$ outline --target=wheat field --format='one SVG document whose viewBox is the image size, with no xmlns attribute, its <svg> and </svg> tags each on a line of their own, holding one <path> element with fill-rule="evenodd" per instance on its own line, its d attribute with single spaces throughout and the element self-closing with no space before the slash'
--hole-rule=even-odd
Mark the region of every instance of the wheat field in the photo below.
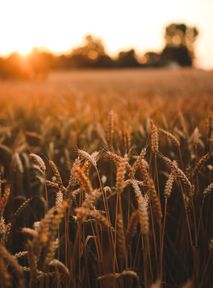
<svg viewBox="0 0 213 288">
<path fill-rule="evenodd" d="M 212 275 L 213 255 L 213 183 L 212 178 L 213 118 L 213 72 L 194 70 L 166 70 L 80 71 L 53 73 L 42 81 L 0 81 L 0 287 L 25 287 L 118 288 L 143 287 L 147 288 L 170 287 L 198 288 L 213 287 Z"/>
</svg>

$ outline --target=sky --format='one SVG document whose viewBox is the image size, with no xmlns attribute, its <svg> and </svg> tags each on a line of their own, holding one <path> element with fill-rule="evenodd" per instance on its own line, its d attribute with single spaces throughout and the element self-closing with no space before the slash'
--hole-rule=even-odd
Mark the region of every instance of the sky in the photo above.
<svg viewBox="0 0 213 288">
<path fill-rule="evenodd" d="M 17 51 L 23 54 L 28 52 L 34 47 L 44 47 L 56 53 L 67 52 L 72 48 L 81 44 L 83 39 L 86 34 L 91 34 L 103 39 L 107 52 L 113 55 L 120 50 L 135 48 L 138 53 L 141 54 L 148 50 L 160 51 L 163 47 L 164 43 L 164 32 L 165 26 L 173 22 L 183 22 L 191 26 L 196 26 L 200 33 L 199 37 L 196 43 L 196 65 L 202 68 L 213 69 L 213 0 L 18 0 L 0 0 L 0 54 L 5 55 L 13 51 Z"/>
</svg>

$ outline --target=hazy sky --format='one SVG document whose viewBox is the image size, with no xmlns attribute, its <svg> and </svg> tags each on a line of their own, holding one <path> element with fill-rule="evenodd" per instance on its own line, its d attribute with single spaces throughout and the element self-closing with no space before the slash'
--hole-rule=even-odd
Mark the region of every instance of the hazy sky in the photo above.
<svg viewBox="0 0 213 288">
<path fill-rule="evenodd" d="M 162 49 L 164 41 L 163 36 L 165 26 L 172 22 L 184 22 L 189 25 L 196 25 L 200 32 L 200 35 L 196 45 L 197 62 L 200 67 L 213 68 L 213 0 L 101 0 L 0 0 L 0 54 L 7 53 L 15 50 L 24 53 L 29 52 L 31 48 L 40 46 L 45 47 L 55 52 L 59 52 L 66 51 L 82 42 L 84 35 L 90 33 L 103 39 L 108 52 L 115 53 L 121 49 L 136 48 L 137 52 L 142 53 L 147 50 L 158 50 Z"/>
</svg>

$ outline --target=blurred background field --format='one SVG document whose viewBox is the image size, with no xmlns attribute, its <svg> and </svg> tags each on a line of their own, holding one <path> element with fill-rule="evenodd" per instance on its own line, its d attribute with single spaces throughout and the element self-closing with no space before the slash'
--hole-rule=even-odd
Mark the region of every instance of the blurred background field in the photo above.
<svg viewBox="0 0 213 288">
<path fill-rule="evenodd" d="M 193 69 L 168 68 L 166 69 L 149 69 L 99 70 L 88 70 L 60 72 L 50 73 L 46 79 L 42 80 L 12 80 L 0 81 L 0 98 L 2 114 L 7 113 L 8 109 L 12 111 L 14 107 L 24 111 L 20 117 L 25 117 L 33 108 L 33 104 L 37 114 L 45 114 L 45 118 L 52 117 L 52 113 L 58 118 L 81 115 L 91 119 L 100 118 L 104 119 L 112 109 L 128 121 L 132 121 L 139 116 L 141 120 L 147 117 L 156 117 L 160 118 L 170 116 L 174 119 L 180 111 L 188 116 L 191 122 L 190 125 L 198 125 L 200 121 L 208 115 L 212 108 L 212 102 L 213 86 L 212 82 L 213 72 Z"/>
</svg>

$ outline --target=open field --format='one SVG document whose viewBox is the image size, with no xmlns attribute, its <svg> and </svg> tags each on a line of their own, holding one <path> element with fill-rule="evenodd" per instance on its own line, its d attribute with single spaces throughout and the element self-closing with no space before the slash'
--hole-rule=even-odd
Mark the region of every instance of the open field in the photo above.
<svg viewBox="0 0 213 288">
<path fill-rule="evenodd" d="M 55 73 L 51 74 L 43 81 L 0 81 L 0 287 L 66 287 L 83 288 L 176 287 L 212 287 L 211 270 L 213 263 L 213 182 L 212 178 L 213 100 L 213 73 L 199 70 L 119 70 L 114 71 L 79 71 Z"/>
</svg>

